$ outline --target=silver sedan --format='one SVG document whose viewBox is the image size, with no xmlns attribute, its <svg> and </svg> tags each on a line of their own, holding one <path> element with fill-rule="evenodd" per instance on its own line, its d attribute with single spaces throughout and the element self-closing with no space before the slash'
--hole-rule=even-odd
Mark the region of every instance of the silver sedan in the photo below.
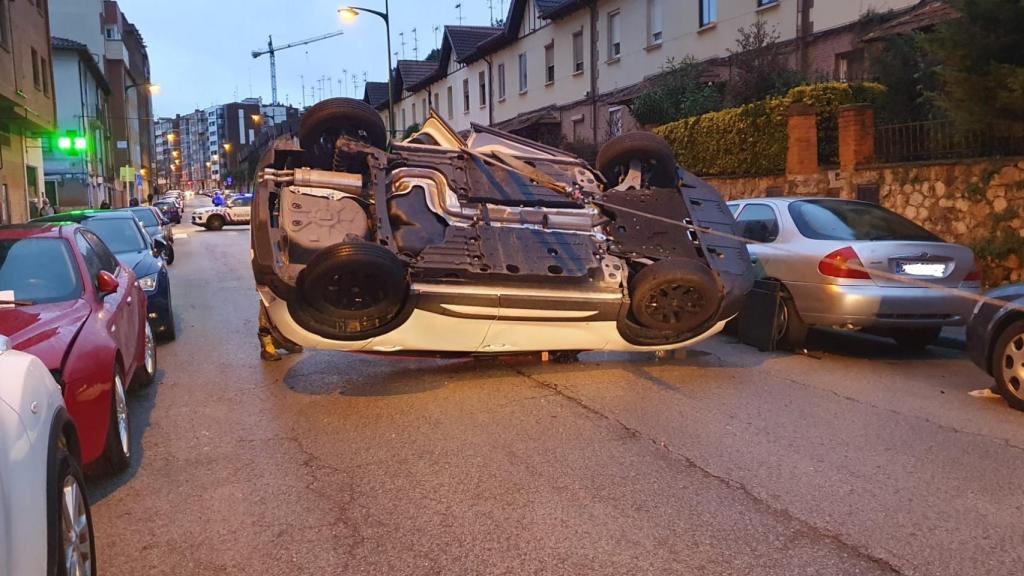
<svg viewBox="0 0 1024 576">
<path fill-rule="evenodd" d="M 873 203 L 827 198 L 757 198 L 730 202 L 739 234 L 751 241 L 749 248 L 752 258 L 763 267 L 764 277 L 782 283 L 782 303 L 777 314 L 776 336 L 785 347 L 802 348 L 809 326 L 825 326 L 869 331 L 890 336 L 905 348 L 922 348 L 935 342 L 944 326 L 965 325 L 976 302 L 947 289 L 979 293 L 980 273 L 970 248 L 946 242 L 920 226 Z"/>
</svg>

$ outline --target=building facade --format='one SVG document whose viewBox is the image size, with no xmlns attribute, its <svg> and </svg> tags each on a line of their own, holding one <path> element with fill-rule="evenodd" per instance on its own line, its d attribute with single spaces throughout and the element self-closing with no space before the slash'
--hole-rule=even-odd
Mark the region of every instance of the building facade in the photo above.
<svg viewBox="0 0 1024 576">
<path fill-rule="evenodd" d="M 44 0 L 13 2 L 0 2 L 0 224 L 23 222 L 37 215 L 44 190 L 44 171 L 43 148 L 55 126 L 55 106 L 53 94 L 52 56 L 47 4 Z"/>
<path fill-rule="evenodd" d="M 622 132 L 637 128 L 627 106 L 651 80 L 664 72 L 668 62 L 690 56 L 711 63 L 721 77 L 728 77 L 728 51 L 737 47 L 738 30 L 762 20 L 776 32 L 793 65 L 809 77 L 844 77 L 861 62 L 859 21 L 867 14 L 909 9 L 917 0 L 576 0 L 512 0 L 503 28 L 446 26 L 440 59 L 430 71 L 428 62 L 400 62 L 395 72 L 395 113 L 398 130 L 422 121 L 424 104 L 430 105 L 458 131 L 468 130 L 472 122 L 492 125 L 550 144 L 599 143 Z M 387 101 L 373 103 L 387 121 Z"/>
<path fill-rule="evenodd" d="M 181 170 L 182 163 L 181 156 L 181 117 L 177 116 L 173 118 L 157 118 L 154 123 L 154 149 L 156 178 L 157 184 L 161 190 L 174 189 L 180 189 L 182 179 Z"/>
<path fill-rule="evenodd" d="M 111 150 L 112 141 L 109 126 L 108 103 L 111 91 L 102 71 L 85 44 L 69 39 L 54 36 L 52 42 L 54 89 L 56 104 L 56 131 L 44 147 L 45 177 L 45 194 L 53 206 L 65 209 L 96 207 L 112 199 L 110 185 L 115 179 Z M 63 136 L 65 144 L 63 148 L 58 144 Z"/>
<path fill-rule="evenodd" d="M 114 159 L 116 167 L 129 167 L 135 178 L 122 181 L 119 177 L 112 203 L 114 207 L 127 206 L 130 199 L 134 197 L 144 201 L 152 191 L 155 180 L 153 167 L 154 153 L 150 66 L 145 44 L 140 32 L 121 11 L 116 1 L 104 0 L 101 20 L 104 40 L 104 50 L 105 74 L 111 87 L 110 113 L 112 130 L 114 137 Z"/>
</svg>

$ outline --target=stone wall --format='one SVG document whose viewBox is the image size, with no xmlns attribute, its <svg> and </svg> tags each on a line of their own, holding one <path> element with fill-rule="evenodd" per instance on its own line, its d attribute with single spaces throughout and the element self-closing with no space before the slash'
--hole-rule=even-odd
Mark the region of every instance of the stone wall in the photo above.
<svg viewBox="0 0 1024 576">
<path fill-rule="evenodd" d="M 983 264 L 985 283 L 989 285 L 1024 281 L 1024 158 L 903 164 L 859 166 L 849 173 L 825 172 L 802 176 L 773 176 L 753 178 L 708 178 L 727 200 L 772 195 L 803 196 L 825 196 L 856 199 L 865 186 L 877 186 L 880 204 L 914 221 L 946 240 L 966 245 L 975 250 Z"/>
</svg>

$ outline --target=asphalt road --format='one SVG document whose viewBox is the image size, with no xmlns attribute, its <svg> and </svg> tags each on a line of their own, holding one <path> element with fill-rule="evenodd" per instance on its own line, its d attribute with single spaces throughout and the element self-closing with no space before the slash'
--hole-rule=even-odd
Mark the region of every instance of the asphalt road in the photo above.
<svg viewBox="0 0 1024 576">
<path fill-rule="evenodd" d="M 180 225 L 172 281 L 179 339 L 160 347 L 158 385 L 133 397 L 130 405 L 137 463 L 124 476 L 91 481 L 100 574 L 283 574 L 688 574 L 699 575 L 902 574 L 947 576 L 1020 574 L 1024 566 L 1024 416 L 998 401 L 971 398 L 968 391 L 988 386 L 987 379 L 956 350 L 938 348 L 907 358 L 884 340 L 849 335 L 817 334 L 814 356 L 759 353 L 722 335 L 664 362 L 643 354 L 585 354 L 577 365 L 542 364 L 535 358 L 450 361 L 396 359 L 312 351 L 273 363 L 260 362 L 256 337 L 257 302 L 249 267 L 248 227 L 211 232 Z"/>
</svg>

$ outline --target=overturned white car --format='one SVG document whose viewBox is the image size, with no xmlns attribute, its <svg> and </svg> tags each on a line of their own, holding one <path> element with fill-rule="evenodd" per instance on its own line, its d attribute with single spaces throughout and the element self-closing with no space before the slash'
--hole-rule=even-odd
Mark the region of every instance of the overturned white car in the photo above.
<svg viewBox="0 0 1024 576">
<path fill-rule="evenodd" d="M 604 144 L 595 169 L 570 154 L 480 125 L 464 140 L 434 114 L 414 136 L 387 149 L 386 129 L 374 110 L 360 101 L 338 98 L 316 104 L 303 117 L 298 140 L 280 140 L 264 158 L 252 210 L 253 267 L 258 288 L 278 338 L 308 347 L 382 353 L 500 353 L 572 350 L 657 350 L 684 347 L 716 333 L 737 312 L 754 279 L 746 246 L 732 238 L 734 219 L 715 189 L 676 166 L 671 149 L 658 137 L 645 133 L 625 134 Z"/>
</svg>

